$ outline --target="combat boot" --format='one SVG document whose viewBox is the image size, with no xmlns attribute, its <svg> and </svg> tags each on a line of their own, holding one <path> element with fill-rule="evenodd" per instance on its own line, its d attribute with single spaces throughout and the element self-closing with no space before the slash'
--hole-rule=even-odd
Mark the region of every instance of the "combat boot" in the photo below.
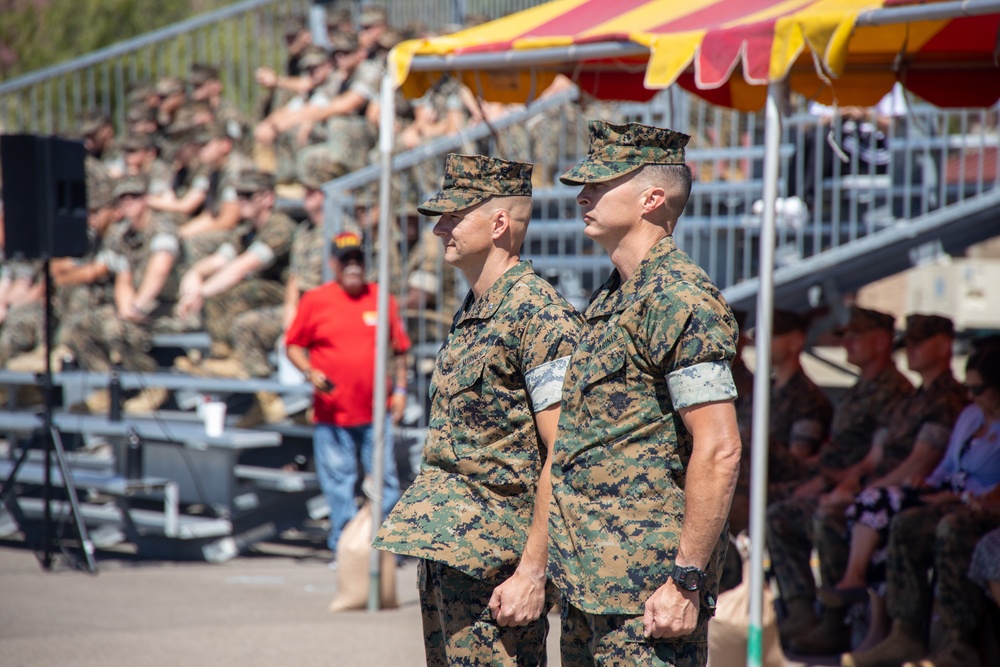
<svg viewBox="0 0 1000 667">
<path fill-rule="evenodd" d="M 221 359 L 229 357 L 232 353 L 232 348 L 228 343 L 221 341 L 212 341 L 210 345 L 209 354 L 210 357 L 216 359 Z"/>
<path fill-rule="evenodd" d="M 284 404 L 282 399 L 279 395 L 272 392 L 256 392 L 256 398 L 262 409 L 264 419 L 266 423 L 271 424 L 277 423 L 281 421 L 287 416 Z"/>
<path fill-rule="evenodd" d="M 846 621 L 846 609 L 840 608 L 828 608 L 824 607 L 820 621 L 814 628 L 807 633 L 794 638 L 789 643 L 790 650 L 796 653 L 804 655 L 835 655 L 851 649 L 851 630 Z"/>
<path fill-rule="evenodd" d="M 785 603 L 786 609 L 786 615 L 779 624 L 779 633 L 782 643 L 787 646 L 791 640 L 804 635 L 813 629 L 818 623 L 814 609 L 814 601 L 808 598 L 798 597 L 790 599 Z"/>
<path fill-rule="evenodd" d="M 841 667 L 896 667 L 908 661 L 918 660 L 925 655 L 926 649 L 919 630 L 914 626 L 904 621 L 894 620 L 889 635 L 881 642 L 870 650 L 853 653 L 844 653 L 841 657 Z"/>
<path fill-rule="evenodd" d="M 16 372 L 40 373 L 45 372 L 45 355 L 43 347 L 37 347 L 29 352 L 21 354 L 8 360 L 5 366 L 6 370 Z"/>
<path fill-rule="evenodd" d="M 219 377 L 239 379 L 246 379 L 250 376 L 241 363 L 234 357 L 230 357 L 223 359 L 205 359 L 197 366 L 192 370 L 192 374 L 204 377 Z"/>
<path fill-rule="evenodd" d="M 155 387 L 147 387 L 134 397 L 124 401 L 122 407 L 125 412 L 134 413 L 149 413 L 159 409 L 161 405 L 165 402 L 168 396 L 168 392 L 165 388 Z"/>
<path fill-rule="evenodd" d="M 941 646 L 928 657 L 918 660 L 905 663 L 903 667 L 979 667 L 981 663 L 978 651 L 961 633 L 949 632 L 946 636 Z"/>
<path fill-rule="evenodd" d="M 71 405 L 69 411 L 73 414 L 108 414 L 111 402 L 109 389 L 99 389 L 90 393 L 82 402 Z"/>
</svg>

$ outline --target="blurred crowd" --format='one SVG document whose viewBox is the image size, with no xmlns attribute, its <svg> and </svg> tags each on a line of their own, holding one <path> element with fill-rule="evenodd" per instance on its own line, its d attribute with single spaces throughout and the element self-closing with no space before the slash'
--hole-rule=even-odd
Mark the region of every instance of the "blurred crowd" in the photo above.
<svg viewBox="0 0 1000 667">
<path fill-rule="evenodd" d="M 773 323 L 766 528 L 772 575 L 779 588 L 785 617 L 780 627 L 781 642 L 799 655 L 842 655 L 842 664 L 855 667 L 896 666 L 909 662 L 938 666 L 979 664 L 980 634 L 988 624 L 988 582 L 998 580 L 996 540 L 983 544 L 978 566 L 969 570 L 978 541 L 989 531 L 1000 527 L 1000 336 L 973 341 L 961 383 L 952 372 L 955 332 L 952 320 L 935 314 L 909 314 L 902 337 L 897 340 L 894 315 L 853 306 L 846 324 L 791 311 L 775 311 Z M 846 351 L 846 361 L 860 371 L 856 382 L 834 402 L 807 374 L 801 361 L 809 340 L 819 335 L 833 336 Z M 745 447 L 741 476 L 730 520 L 735 533 L 748 527 L 753 377 L 741 357 L 733 367 L 740 395 L 737 411 Z M 916 386 L 898 369 L 893 353 L 902 348 Z M 941 639 L 931 644 L 932 609 L 936 610 L 934 636 Z M 811 559 L 814 552 L 819 558 L 819 583 Z"/>
<path fill-rule="evenodd" d="M 115 364 L 128 371 L 154 372 L 160 365 L 152 354 L 154 334 L 207 330 L 213 341 L 207 355 L 194 352 L 176 360 L 177 369 L 191 374 L 230 377 L 269 377 L 274 371 L 274 352 L 302 294 L 322 282 L 327 240 L 323 238 L 324 196 L 321 185 L 372 163 L 378 134 L 379 90 L 388 52 L 399 40 L 423 36 L 421 27 L 393 28 L 381 6 L 366 6 L 354 24 L 348 12 L 329 10 L 326 45 L 316 45 L 304 19 L 290 18 L 286 26 L 287 59 L 282 72 L 262 66 L 253 74 L 262 100 L 254 118 L 227 103 L 219 66 L 195 62 L 185 78 L 170 76 L 131 85 L 123 128 L 118 132 L 110 115 L 99 111 L 84 113 L 70 134 L 84 143 L 91 247 L 87 257 L 52 260 L 56 324 L 51 357 L 57 370 L 67 363 L 92 371 L 107 371 Z M 436 168 L 421 168 L 397 178 L 396 223 L 389 248 L 392 286 L 410 326 L 421 328 L 414 340 L 441 340 L 456 304 L 453 273 L 442 266 L 438 241 L 415 209 L 423 194 L 437 187 Z M 45 365 L 42 261 L 11 257 L 4 260 L 0 277 L 0 365 L 9 370 L 40 371 Z M 510 111 L 506 106 L 481 103 L 453 78 L 444 77 L 421 99 L 394 98 L 397 152 Z M 353 193 L 356 206 L 345 226 L 365 237 L 372 281 L 380 246 L 373 236 L 379 201 L 373 186 Z M 125 411 L 142 412 L 162 407 L 168 392 L 152 387 L 125 401 Z M 279 397 L 262 394 L 257 397 L 268 420 L 284 416 Z M 108 408 L 108 392 L 97 391 L 78 409 L 101 413 Z M 518 151 L 559 142 L 532 142 L 523 129 Z M 38 400 L 37 392 L 22 387 L 15 401 Z"/>
</svg>

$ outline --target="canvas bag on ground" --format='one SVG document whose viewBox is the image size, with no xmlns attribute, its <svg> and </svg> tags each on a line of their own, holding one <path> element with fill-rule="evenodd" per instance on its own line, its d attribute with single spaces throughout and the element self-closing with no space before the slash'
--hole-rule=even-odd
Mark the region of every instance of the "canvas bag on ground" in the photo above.
<svg viewBox="0 0 1000 667">
<path fill-rule="evenodd" d="M 743 575 L 741 584 L 719 596 L 715 615 L 709 623 L 708 644 L 708 667 L 728 667 L 746 664 L 750 593 L 749 540 L 742 534 L 736 544 L 729 547 L 738 549 L 743 563 Z M 774 596 L 766 582 L 763 589 L 762 647 L 762 666 L 767 667 L 784 667 L 787 663 L 780 644 L 777 619 L 774 607 Z"/>
<path fill-rule="evenodd" d="M 337 547 L 337 592 L 329 607 L 330 612 L 363 609 L 367 607 L 369 588 L 369 561 L 372 550 L 372 517 L 370 503 L 367 499 L 362 507 L 343 529 Z M 381 552 L 380 609 L 397 608 L 395 561 L 394 555 L 388 552 Z"/>
</svg>

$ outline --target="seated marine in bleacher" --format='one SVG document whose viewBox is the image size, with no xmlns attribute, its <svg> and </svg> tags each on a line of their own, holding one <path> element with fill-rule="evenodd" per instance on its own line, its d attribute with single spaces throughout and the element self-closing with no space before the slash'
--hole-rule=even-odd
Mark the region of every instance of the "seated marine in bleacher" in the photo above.
<svg viewBox="0 0 1000 667">
<path fill-rule="evenodd" d="M 842 578 L 847 564 L 849 537 L 845 512 L 858 493 L 864 489 L 888 487 L 925 476 L 932 471 L 943 456 L 955 419 L 968 402 L 967 390 L 954 378 L 951 368 L 954 327 L 950 319 L 936 315 L 908 315 L 904 341 L 909 369 L 921 376 L 921 386 L 886 415 L 872 439 L 870 447 L 864 458 L 845 470 L 835 488 L 820 497 L 819 505 L 812 518 L 813 526 L 812 545 L 820 555 L 820 578 L 822 586 L 831 587 Z M 797 653 L 827 655 L 850 649 L 850 628 L 845 623 L 847 608 L 825 606 L 819 625 L 791 640 L 790 645 Z"/>
<path fill-rule="evenodd" d="M 54 258 L 49 262 L 54 286 L 53 313 L 55 321 L 51 354 L 53 371 L 60 371 L 63 357 L 70 354 L 61 344 L 62 332 L 76 319 L 84 316 L 91 310 L 114 302 L 109 267 L 109 258 L 104 242 L 118 217 L 112 197 L 112 181 L 96 170 L 87 170 L 88 233 L 89 245 L 86 255 L 81 258 Z M 10 323 L 0 333 L 0 366 L 5 360 L 7 370 L 38 373 L 45 371 L 44 303 L 40 297 L 35 303 L 13 308 Z"/>
<path fill-rule="evenodd" d="M 116 183 L 112 193 L 125 224 L 115 226 L 107 242 L 109 269 L 114 276 L 114 303 L 90 311 L 64 328 L 62 341 L 72 353 L 81 368 L 92 371 L 109 371 L 115 363 L 125 370 L 149 373 L 156 371 L 157 365 L 150 353 L 152 346 L 152 325 L 159 318 L 169 316 L 174 309 L 178 295 L 179 277 L 177 262 L 181 249 L 175 223 L 171 216 L 151 210 L 146 203 L 147 182 L 141 177 L 125 177 Z M 146 412 L 157 409 L 167 397 L 166 389 L 158 387 L 148 387 L 122 405 L 127 412 Z M 84 403 L 90 412 L 106 412 L 111 398 L 106 389 L 91 394 Z"/>
<path fill-rule="evenodd" d="M 774 313 L 771 346 L 771 371 L 772 377 L 768 467 L 769 502 L 788 496 L 789 490 L 805 479 L 806 461 L 818 452 L 820 444 L 826 440 L 832 416 L 832 405 L 823 391 L 806 374 L 800 360 L 805 348 L 810 319 L 808 315 L 777 309 Z"/>
<path fill-rule="evenodd" d="M 894 318 L 891 314 L 852 306 L 850 319 L 842 331 L 842 343 L 846 352 L 847 362 L 858 369 L 858 380 L 842 397 L 835 408 L 829 439 L 824 443 L 810 468 L 816 471 L 794 490 L 789 498 L 770 504 L 767 514 L 767 537 L 774 573 L 778 580 L 786 613 L 779 629 L 785 642 L 817 626 L 814 608 L 816 589 L 810 563 L 810 554 L 813 542 L 813 516 L 818 508 L 820 496 L 833 488 L 851 467 L 868 453 L 874 435 L 889 414 L 915 390 L 893 361 Z M 826 560 L 837 561 L 831 552 Z"/>
<path fill-rule="evenodd" d="M 221 357 L 204 359 L 200 364 L 191 364 L 185 356 L 178 359 L 178 368 L 197 375 L 244 378 L 250 376 L 244 365 L 231 355 L 235 321 L 251 310 L 283 305 L 296 223 L 285 213 L 275 211 L 274 178 L 269 174 L 254 170 L 240 173 L 233 185 L 237 195 L 241 222 L 232 238 L 219 244 L 212 254 L 197 261 L 186 270 L 181 280 L 177 314 L 182 320 L 204 313 L 204 327 L 211 336 L 212 347 Z"/>
<path fill-rule="evenodd" d="M 206 103 L 214 120 L 224 126 L 227 134 L 234 139 L 241 150 L 246 150 L 245 141 L 249 136 L 248 129 L 249 125 L 245 116 L 240 110 L 223 98 L 224 86 L 217 66 L 204 63 L 195 63 L 190 66 L 188 82 L 191 88 L 190 96 L 193 101 Z"/>
<path fill-rule="evenodd" d="M 294 319 L 301 296 L 322 284 L 326 245 L 323 241 L 323 219 L 325 198 L 321 186 L 328 181 L 344 174 L 342 165 L 326 160 L 321 154 L 310 161 L 300 180 L 306 191 L 304 203 L 307 217 L 294 231 L 288 272 L 282 300 L 279 304 L 249 309 L 233 319 L 230 331 L 232 352 L 226 365 L 214 364 L 209 368 L 227 371 L 236 368 L 236 376 L 262 378 L 270 376 L 274 369 L 269 357 L 275 350 L 283 334 Z M 257 392 L 254 404 L 238 425 L 248 427 L 265 422 L 271 423 L 279 421 L 286 416 L 285 406 L 280 397 L 270 392 Z"/>
</svg>

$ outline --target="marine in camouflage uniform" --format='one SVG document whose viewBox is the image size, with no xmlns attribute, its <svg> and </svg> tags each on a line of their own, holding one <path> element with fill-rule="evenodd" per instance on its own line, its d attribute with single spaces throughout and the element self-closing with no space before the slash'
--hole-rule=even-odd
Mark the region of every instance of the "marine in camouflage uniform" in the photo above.
<svg viewBox="0 0 1000 667">
<path fill-rule="evenodd" d="M 779 386 L 780 370 L 772 383 L 768 461 L 768 500 L 772 502 L 786 497 L 793 487 L 804 480 L 806 471 L 803 459 L 814 454 L 827 437 L 833 410 L 830 402 L 824 393 L 806 374 L 801 365 L 796 338 L 804 345 L 809 319 L 805 316 L 794 312 L 777 310 L 773 315 L 772 359 L 778 359 L 778 351 L 789 357 L 783 363 L 796 371 Z"/>
<path fill-rule="evenodd" d="M 243 172 L 232 185 L 237 193 L 243 220 L 234 241 L 222 243 L 210 256 L 196 264 L 186 273 L 182 282 L 182 297 L 179 306 L 182 315 L 195 310 L 203 303 L 205 327 L 215 347 L 231 348 L 233 331 L 237 328 L 240 319 L 255 309 L 281 306 L 284 300 L 293 237 L 297 225 L 284 213 L 274 211 L 274 179 L 270 174 L 253 170 Z M 190 369 L 202 374 L 246 377 L 242 361 L 234 356 L 227 366 L 212 366 L 208 359 L 198 368 Z"/>
<path fill-rule="evenodd" d="M 473 287 L 460 308 L 436 362 L 432 383 L 430 418 L 420 473 L 381 527 L 374 545 L 378 548 L 421 558 L 419 584 L 428 665 L 545 665 L 548 600 L 545 579 L 548 472 L 545 467 L 555 436 L 563 375 L 580 326 L 579 314 L 518 255 L 530 215 L 531 165 L 483 157 L 450 154 L 446 159 L 444 189 L 418 209 L 426 215 L 444 215 L 436 227 L 446 246 L 446 259 L 463 269 Z M 495 239 L 487 235 L 502 224 L 508 227 Z M 450 233 L 461 228 L 457 241 Z"/>
<path fill-rule="evenodd" d="M 231 334 L 233 357 L 241 363 L 250 377 L 268 377 L 272 371 L 272 363 L 267 359 L 293 318 L 301 295 L 322 285 L 327 245 L 324 241 L 323 218 L 324 198 L 322 184 L 344 173 L 342 166 L 319 157 L 307 163 L 307 170 L 301 174 L 299 180 L 306 189 L 305 206 L 308 218 L 296 226 L 293 235 L 285 290 L 281 304 L 250 310 L 239 316 L 233 323 Z"/>
<path fill-rule="evenodd" d="M 10 306 L 7 310 L 0 329 L 0 366 L 6 367 L 7 362 L 19 355 L 33 349 L 44 340 L 44 296 L 31 301 Z M 0 272 L 4 279 L 10 281 L 22 281 L 26 284 L 38 285 L 43 278 L 41 261 L 19 259 L 4 262 Z"/>
<path fill-rule="evenodd" d="M 550 574 L 563 596 L 562 664 L 568 667 L 584 665 L 697 665 L 706 663 L 708 622 L 713 613 L 727 540 L 726 519 L 738 469 L 740 442 L 733 401 L 736 391 L 730 370 L 737 342 L 737 323 L 723 297 L 704 272 L 676 246 L 672 233 L 688 197 L 691 177 L 683 156 L 688 135 L 635 123 L 620 125 L 591 121 L 589 157 L 561 177 L 563 184 L 585 186 L 577 198 L 584 210 L 587 230 L 615 259 L 616 269 L 596 292 L 586 312 L 584 330 L 567 372 L 552 474 L 553 498 L 550 514 Z M 692 590 L 680 584 L 695 573 L 701 584 Z M 679 573 L 674 566 L 700 568 L 703 572 Z M 643 248 L 627 242 L 642 237 Z M 670 621 L 683 616 L 684 625 Z"/>
<path fill-rule="evenodd" d="M 917 390 L 885 414 L 873 437 L 869 454 L 845 473 L 845 477 L 821 504 L 813 516 L 813 544 L 820 556 L 820 584 L 831 587 L 842 579 L 846 568 L 850 541 L 845 512 L 862 487 L 895 472 L 918 447 L 943 455 L 955 420 L 968 402 L 967 392 L 952 374 L 950 365 L 943 364 L 941 372 L 924 382 Z M 843 620 L 845 609 L 825 609 L 821 624 L 808 633 L 792 640 L 791 646 L 795 651 L 806 654 L 826 654 L 847 650 L 850 637 Z M 920 345 L 937 336 L 946 337 L 949 359 L 954 330 L 951 320 L 940 316 L 915 314 L 908 316 L 904 339 L 908 347 Z M 877 451 L 882 454 L 873 467 L 867 467 Z"/>
<path fill-rule="evenodd" d="M 169 316 L 177 300 L 179 276 L 175 266 L 180 252 L 180 245 L 172 218 L 150 210 L 143 205 L 139 213 L 114 229 L 107 242 L 109 268 L 115 275 L 115 281 L 134 293 L 130 303 L 109 304 L 91 311 L 63 329 L 63 343 L 71 349 L 82 368 L 94 371 L 108 371 L 114 362 L 119 362 L 127 370 L 149 372 L 156 371 L 156 361 L 149 355 L 152 345 L 151 325 L 157 318 Z M 125 177 L 116 184 L 113 193 L 121 208 L 123 198 L 145 198 L 147 182 L 141 177 Z M 156 293 L 141 294 L 141 289 L 151 267 L 163 268 L 161 262 L 170 263 L 162 285 Z M 137 300 L 141 296 L 149 300 L 142 303 Z"/>
<path fill-rule="evenodd" d="M 847 353 L 851 364 L 856 353 L 865 361 L 861 366 L 861 377 L 843 396 L 835 409 L 829 439 L 819 451 L 818 476 L 803 485 L 816 488 L 770 505 L 767 512 L 767 539 L 772 565 L 788 615 L 788 622 L 782 625 L 783 638 L 787 640 L 814 625 L 816 621 L 813 610 L 816 588 L 809 560 L 814 538 L 813 517 L 819 506 L 819 497 L 839 481 L 839 474 L 858 462 L 867 454 L 874 435 L 883 419 L 914 392 L 912 385 L 897 368 L 891 358 L 894 329 L 894 316 L 877 311 L 853 307 L 843 334 L 854 338 L 844 345 L 864 346 L 863 350 Z M 822 555 L 831 569 L 842 568 L 847 560 L 846 543 Z"/>
</svg>

